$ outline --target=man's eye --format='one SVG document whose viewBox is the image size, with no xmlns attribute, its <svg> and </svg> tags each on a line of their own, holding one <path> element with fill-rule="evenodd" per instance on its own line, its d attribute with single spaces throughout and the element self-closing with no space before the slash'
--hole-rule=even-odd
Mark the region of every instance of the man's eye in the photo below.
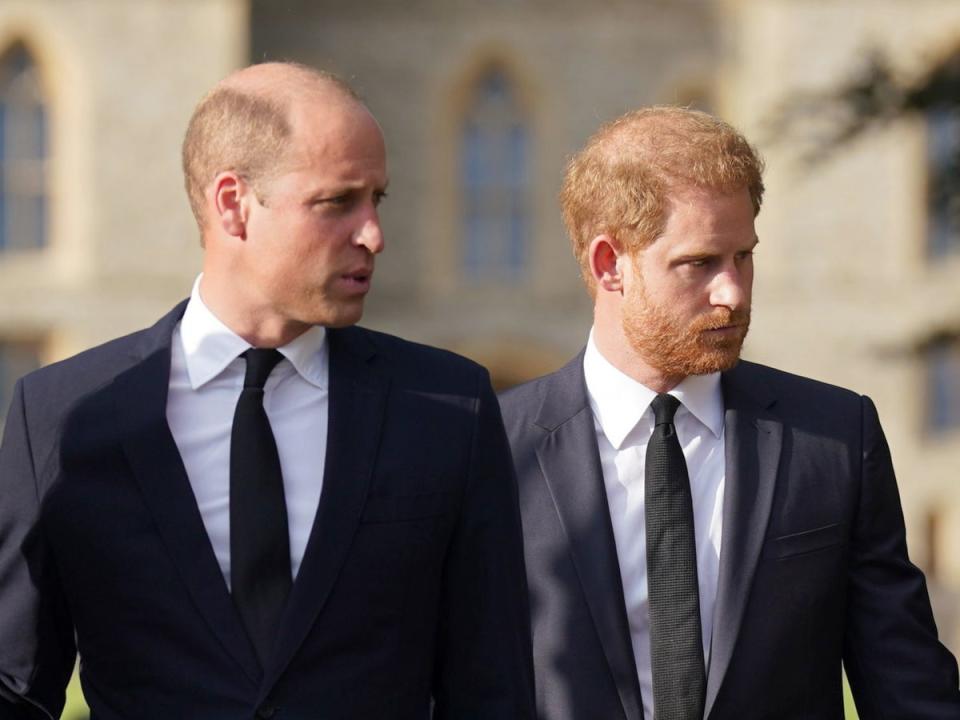
<svg viewBox="0 0 960 720">
<path fill-rule="evenodd" d="M 313 207 L 318 210 L 340 210 L 349 206 L 351 202 L 351 198 L 350 194 L 335 195 L 317 198 L 311 202 Z"/>
<path fill-rule="evenodd" d="M 374 193 L 373 200 L 375 206 L 379 206 L 382 201 L 387 197 L 388 197 L 388 193 L 385 191 L 378 191 Z"/>
</svg>

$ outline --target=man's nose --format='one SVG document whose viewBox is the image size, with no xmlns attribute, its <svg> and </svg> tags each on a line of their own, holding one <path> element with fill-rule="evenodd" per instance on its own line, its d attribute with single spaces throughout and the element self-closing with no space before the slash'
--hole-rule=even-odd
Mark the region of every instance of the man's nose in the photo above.
<svg viewBox="0 0 960 720">
<path fill-rule="evenodd" d="M 379 254 L 384 248 L 384 241 L 381 227 L 377 211 L 373 210 L 369 217 L 368 216 L 355 236 L 355 244 L 364 247 L 372 254 Z"/>
<path fill-rule="evenodd" d="M 749 303 L 750 291 L 750 279 L 747 274 L 736 268 L 730 268 L 720 272 L 714 277 L 710 290 L 710 302 L 713 307 L 726 307 L 732 311 L 742 309 Z"/>
</svg>

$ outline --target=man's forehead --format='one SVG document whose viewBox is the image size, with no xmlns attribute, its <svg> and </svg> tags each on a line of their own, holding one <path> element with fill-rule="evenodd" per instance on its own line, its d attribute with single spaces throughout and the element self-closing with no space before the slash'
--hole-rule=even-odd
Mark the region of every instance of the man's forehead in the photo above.
<svg viewBox="0 0 960 720">
<path fill-rule="evenodd" d="M 299 97 L 292 98 L 287 107 L 288 115 L 293 125 L 333 124 L 349 119 L 357 118 L 370 114 L 363 104 L 351 98 L 344 96 L 329 96 L 323 93 L 313 93 Z"/>
<path fill-rule="evenodd" d="M 729 191 L 700 188 L 691 188 L 679 193 L 670 193 L 665 210 L 665 222 L 655 241 L 662 247 L 669 245 L 674 247 L 719 240 L 735 241 L 738 245 L 753 244 L 757 242 L 752 201 L 746 188 Z"/>
<path fill-rule="evenodd" d="M 292 132 L 285 154 L 287 171 L 311 170 L 321 166 L 333 173 L 341 165 L 354 172 L 359 164 L 370 168 L 381 166 L 385 175 L 386 154 L 385 143 L 379 125 L 363 105 L 315 108 L 303 103 L 291 117 Z"/>
</svg>

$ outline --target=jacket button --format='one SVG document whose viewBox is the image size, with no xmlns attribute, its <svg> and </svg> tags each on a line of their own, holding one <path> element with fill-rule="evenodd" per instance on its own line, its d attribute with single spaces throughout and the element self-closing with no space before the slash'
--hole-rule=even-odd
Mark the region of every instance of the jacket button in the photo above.
<svg viewBox="0 0 960 720">
<path fill-rule="evenodd" d="M 256 716 L 259 720 L 268 720 L 276 715 L 277 708 L 273 706 L 269 705 L 264 705 L 257 709 Z"/>
</svg>

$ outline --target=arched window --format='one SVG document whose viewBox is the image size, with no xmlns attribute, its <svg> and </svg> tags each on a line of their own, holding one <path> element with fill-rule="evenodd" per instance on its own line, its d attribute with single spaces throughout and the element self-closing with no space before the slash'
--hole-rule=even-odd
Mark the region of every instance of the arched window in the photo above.
<svg viewBox="0 0 960 720">
<path fill-rule="evenodd" d="M 927 403 L 926 422 L 927 429 L 935 433 L 955 430 L 960 427 L 960 337 L 952 334 L 945 334 L 933 338 L 924 349 L 924 359 L 926 367 L 927 387 L 926 399 Z"/>
<path fill-rule="evenodd" d="M 0 250 L 43 248 L 47 239 L 47 170 L 48 142 L 47 111 L 43 96 L 38 69 L 26 48 L 18 43 L 0 57 Z"/>
<path fill-rule="evenodd" d="M 926 118 L 928 133 L 928 254 L 933 259 L 960 252 L 960 109 L 950 106 L 932 108 L 927 111 Z"/>
<path fill-rule="evenodd" d="M 519 278 L 528 260 L 530 230 L 529 186 L 530 146 L 529 129 L 516 97 L 516 89 L 508 76 L 501 68 L 491 67 L 476 83 L 463 121 L 461 139 L 463 231 L 463 262 L 466 276 L 472 280 L 508 282 Z"/>
</svg>

